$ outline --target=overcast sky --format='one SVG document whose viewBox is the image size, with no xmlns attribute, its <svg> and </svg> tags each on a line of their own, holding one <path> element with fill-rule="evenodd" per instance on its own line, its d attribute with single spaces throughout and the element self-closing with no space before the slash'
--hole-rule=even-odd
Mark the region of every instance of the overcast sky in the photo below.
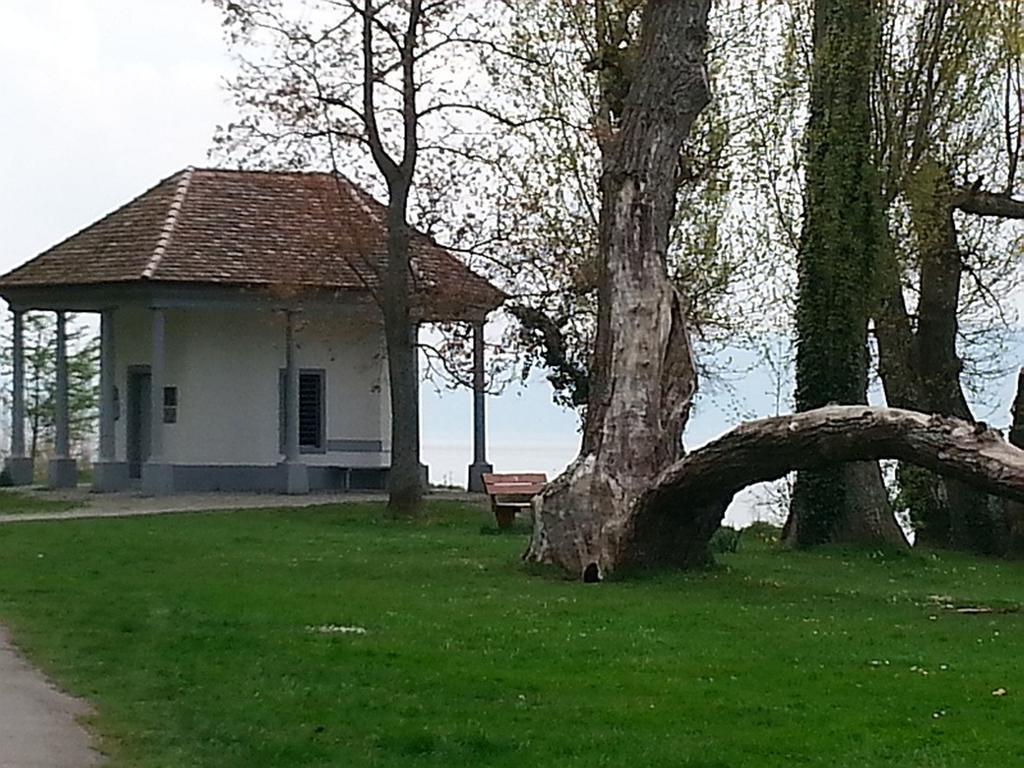
<svg viewBox="0 0 1024 768">
<path fill-rule="evenodd" d="M 221 34 L 219 12 L 198 0 L 0 0 L 0 72 L 0 105 L 0 271 L 7 271 L 136 196 L 159 180 L 188 165 L 204 165 L 215 128 L 235 116 L 221 84 L 234 70 Z M 573 458 L 578 445 L 575 416 L 551 405 L 549 385 L 536 376 L 528 387 L 515 388 L 490 401 L 490 456 L 499 471 L 538 470 L 554 474 Z M 424 453 L 434 479 L 463 483 L 470 458 L 470 399 L 467 392 L 437 394 L 428 386 L 423 391 Z M 688 444 L 698 445 L 736 422 L 736 410 L 704 396 L 688 431 Z M 769 414 L 773 408 L 768 376 L 754 371 L 736 385 L 745 413 Z M 1012 398 L 1012 377 L 999 384 L 996 403 Z"/>
<path fill-rule="evenodd" d="M 69 235 L 187 164 L 203 164 L 214 128 L 233 114 L 220 85 L 232 66 L 222 42 L 217 11 L 195 0 L 5 0 L 0 5 L 0 68 L 0 103 L 4 104 L 0 158 L 0 228 L 3 234 L 0 266 L 6 270 Z"/>
<path fill-rule="evenodd" d="M 219 12 L 198 0 L 1 0 L 0 5 L 0 72 L 0 104 L 4 105 L 0 131 L 0 273 L 9 270 L 113 210 L 181 167 L 208 164 L 207 154 L 216 125 L 230 121 L 235 114 L 221 84 L 234 71 L 221 34 Z M 526 388 L 516 388 L 491 401 L 491 460 L 503 471 L 528 470 L 556 473 L 573 457 L 578 445 L 575 416 L 551 405 L 549 386 L 539 379 Z M 466 468 L 471 459 L 471 405 L 468 393 L 438 393 L 426 385 L 423 390 L 424 454 L 435 481 L 465 482 Z"/>
</svg>

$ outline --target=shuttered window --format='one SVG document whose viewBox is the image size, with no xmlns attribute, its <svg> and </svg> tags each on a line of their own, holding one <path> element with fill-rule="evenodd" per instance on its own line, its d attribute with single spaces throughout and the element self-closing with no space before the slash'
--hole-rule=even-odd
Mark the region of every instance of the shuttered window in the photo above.
<svg viewBox="0 0 1024 768">
<path fill-rule="evenodd" d="M 323 398 L 323 375 L 319 372 L 301 372 L 299 378 L 299 440 L 300 448 L 323 449 L 323 426 L 324 407 Z"/>
<path fill-rule="evenodd" d="M 301 369 L 299 375 L 299 412 L 298 425 L 300 450 L 304 452 L 322 452 L 326 449 L 325 426 L 326 417 L 325 398 L 325 371 L 321 369 Z M 285 401 L 286 373 L 282 368 L 279 375 L 279 402 L 280 450 L 284 453 L 285 439 Z"/>
</svg>

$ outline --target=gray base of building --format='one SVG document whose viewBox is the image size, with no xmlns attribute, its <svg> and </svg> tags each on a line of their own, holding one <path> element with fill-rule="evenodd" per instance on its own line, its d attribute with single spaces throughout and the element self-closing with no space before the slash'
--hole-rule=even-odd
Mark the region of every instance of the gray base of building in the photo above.
<svg viewBox="0 0 1024 768">
<path fill-rule="evenodd" d="M 292 476 L 296 490 L 288 491 L 289 465 L 282 463 L 275 465 L 193 465 L 143 464 L 141 490 L 148 495 L 164 495 L 176 493 L 221 492 L 277 493 L 303 493 L 311 491 L 385 491 L 388 468 L 356 468 L 292 464 L 289 468 L 297 474 Z M 306 491 L 301 490 L 301 474 L 304 469 L 306 477 Z"/>
<path fill-rule="evenodd" d="M 283 476 L 283 485 L 282 489 L 286 494 L 295 495 L 309 494 L 310 486 L 309 469 L 307 465 L 295 462 L 285 462 L 280 465 Z"/>
<path fill-rule="evenodd" d="M 156 496 L 170 494 L 176 491 L 173 465 L 167 464 L 147 462 L 142 466 L 141 489 L 144 494 Z"/>
<path fill-rule="evenodd" d="M 127 489 L 130 485 L 129 466 L 128 462 L 94 462 L 93 467 L 92 491 L 100 493 L 115 492 Z"/>
<path fill-rule="evenodd" d="M 4 469 L 9 475 L 12 485 L 17 486 L 23 486 L 32 485 L 34 481 L 34 460 L 30 457 L 21 457 L 9 456 L 5 461 Z"/>
<path fill-rule="evenodd" d="M 493 466 L 488 463 L 483 463 L 477 462 L 468 466 L 468 482 L 467 487 L 470 492 L 480 493 L 484 493 L 484 486 L 482 478 L 484 474 L 488 474 L 493 472 Z"/>
<path fill-rule="evenodd" d="M 78 483 L 77 464 L 75 459 L 67 458 L 55 458 L 48 461 L 48 487 L 52 489 L 76 488 Z"/>
</svg>

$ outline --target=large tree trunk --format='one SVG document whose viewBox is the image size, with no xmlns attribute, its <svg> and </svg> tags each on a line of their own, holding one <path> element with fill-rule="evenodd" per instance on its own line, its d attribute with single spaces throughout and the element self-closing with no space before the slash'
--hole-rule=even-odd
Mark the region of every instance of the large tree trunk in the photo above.
<svg viewBox="0 0 1024 768">
<path fill-rule="evenodd" d="M 635 563 L 683 567 L 699 566 L 708 560 L 707 544 L 735 494 L 749 485 L 776 479 L 791 471 L 811 469 L 848 462 L 891 458 L 911 463 L 1017 502 L 1024 502 L 1024 451 L 1009 445 L 999 432 L 974 423 L 898 409 L 863 406 L 831 406 L 789 416 L 777 417 L 741 425 L 721 438 L 694 452 L 665 471 L 639 500 L 626 537 Z"/>
<path fill-rule="evenodd" d="M 878 305 L 874 313 L 879 375 L 883 385 L 886 401 L 890 407 L 923 411 L 915 334 L 910 322 L 910 316 L 903 292 L 902 279 L 891 240 L 887 240 L 880 254 L 880 292 Z M 917 537 L 916 544 L 935 545 L 928 537 L 935 534 L 944 542 L 950 529 L 943 478 L 914 465 L 899 462 L 896 472 L 901 501 L 908 506 Z M 927 533 L 921 523 L 924 519 L 930 521 Z"/>
<path fill-rule="evenodd" d="M 398 516 L 414 516 L 420 511 L 425 482 L 420 456 L 419 411 L 419 375 L 416 332 L 418 327 L 412 312 L 412 259 L 410 249 L 411 234 L 408 222 L 408 203 L 419 150 L 416 65 L 418 33 L 423 17 L 422 0 L 410 0 L 407 21 L 400 44 L 392 28 L 389 35 L 399 49 L 402 73 L 402 123 L 403 153 L 400 161 L 396 161 L 385 148 L 378 123 L 375 89 L 380 77 L 375 64 L 374 31 L 380 23 L 373 0 L 364 0 L 362 11 L 362 59 L 363 119 L 370 151 L 388 186 L 387 225 L 387 264 L 381 279 L 380 307 L 383 314 L 389 367 L 390 399 L 392 408 L 391 461 L 388 478 L 388 512 Z"/>
<path fill-rule="evenodd" d="M 957 353 L 958 316 L 962 263 L 953 210 L 955 191 L 950 180 L 950 172 L 937 163 L 925 161 L 912 180 L 909 197 L 920 257 L 920 293 L 916 334 L 908 334 L 912 344 L 913 372 L 900 371 L 897 377 L 893 369 L 901 368 L 890 345 L 879 345 L 888 404 L 968 420 L 974 420 L 960 383 L 961 362 Z M 1002 504 L 969 486 L 913 466 L 901 465 L 898 471 L 902 499 L 908 506 L 920 545 L 992 554 L 999 550 L 998 523 L 1002 516 Z M 906 396 L 909 387 L 913 396 Z"/>
<path fill-rule="evenodd" d="M 846 404 L 865 403 L 867 386 L 867 326 L 871 294 L 876 278 L 876 257 L 885 229 L 876 174 L 872 165 L 870 87 L 876 45 L 874 0 L 816 0 L 814 7 L 814 38 L 810 114 L 807 132 L 807 161 L 805 207 L 798 268 L 796 391 L 797 410 L 817 408 L 833 402 Z M 862 544 L 907 544 L 891 511 L 879 468 L 875 464 L 817 469 L 798 473 L 784 534 L 788 543 L 802 548 L 834 540 Z"/>
<path fill-rule="evenodd" d="M 903 276 L 892 238 L 886 228 L 877 253 L 878 287 L 877 304 L 873 313 L 875 336 L 878 353 L 878 373 L 883 385 L 887 404 L 891 407 L 912 410 L 918 409 L 921 399 L 914 331 L 903 289 Z"/>
<path fill-rule="evenodd" d="M 1019 369 L 1015 398 L 1011 407 L 1011 425 L 1008 438 L 1010 443 L 1016 447 L 1020 448 L 1024 448 L 1024 368 Z"/>
<path fill-rule="evenodd" d="M 1024 556 L 1024 503 L 1017 501 L 1003 500 L 1003 535 L 1004 545 L 1002 554 L 1014 557 Z M 1009 442 L 1017 448 L 1024 448 L 1024 369 L 1020 369 L 1018 376 L 1016 395 L 1011 408 L 1011 427 L 1009 431 Z"/>
<path fill-rule="evenodd" d="M 665 260 L 676 197 L 679 154 L 693 122 L 710 98 L 704 59 L 710 0 L 649 0 L 644 11 L 638 52 L 618 134 L 605 144 L 602 190 L 598 327 L 583 444 L 579 458 L 544 491 L 537 504 L 534 532 L 525 559 L 554 564 L 587 580 L 598 580 L 632 556 L 625 543 L 634 503 L 658 473 L 681 455 L 681 437 L 697 382 L 680 299 L 667 275 Z"/>
</svg>

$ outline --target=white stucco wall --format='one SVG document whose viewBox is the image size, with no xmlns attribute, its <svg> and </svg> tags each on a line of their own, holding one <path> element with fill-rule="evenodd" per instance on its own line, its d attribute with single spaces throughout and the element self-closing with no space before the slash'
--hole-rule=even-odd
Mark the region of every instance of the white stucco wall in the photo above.
<svg viewBox="0 0 1024 768">
<path fill-rule="evenodd" d="M 186 310 L 165 310 L 165 385 L 178 387 L 178 423 L 163 425 L 165 463 L 195 465 L 272 465 L 280 462 L 278 373 L 284 365 L 285 322 L 283 315 L 265 310 Z M 389 465 L 390 405 L 387 390 L 387 371 L 382 328 L 365 314 L 316 312 L 301 314 L 296 330 L 298 367 L 325 369 L 326 440 L 381 441 L 384 451 L 332 451 L 303 454 L 303 461 L 311 465 L 371 468 Z M 130 367 L 151 364 L 151 312 L 144 306 L 117 309 L 114 319 L 120 413 L 117 423 L 117 457 L 126 458 L 127 373 Z"/>
</svg>

